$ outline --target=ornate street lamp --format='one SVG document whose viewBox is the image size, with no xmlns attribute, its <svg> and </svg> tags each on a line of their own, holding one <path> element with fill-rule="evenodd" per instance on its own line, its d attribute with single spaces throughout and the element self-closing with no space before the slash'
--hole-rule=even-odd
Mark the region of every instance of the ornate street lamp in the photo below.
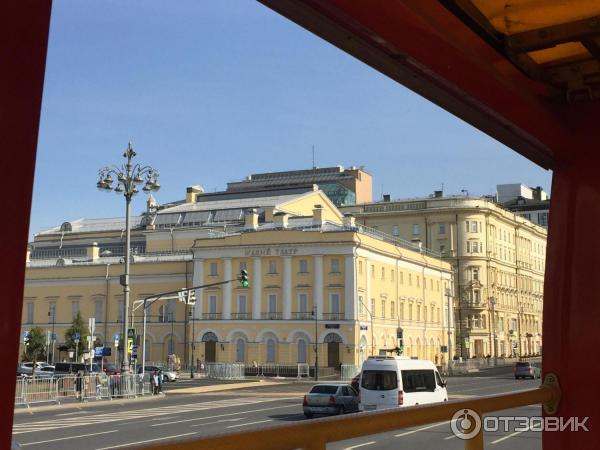
<svg viewBox="0 0 600 450">
<path fill-rule="evenodd" d="M 158 180 L 159 173 L 153 168 L 149 166 L 142 166 L 139 164 L 132 164 L 132 159 L 137 155 L 129 142 L 127 148 L 123 155 L 127 162 L 119 167 L 114 165 L 105 167 L 99 170 L 99 180 L 97 184 L 98 189 L 105 192 L 112 191 L 123 194 L 126 200 L 126 230 L 125 255 L 125 273 L 121 282 L 123 286 L 124 298 L 124 306 L 122 339 L 126 339 L 128 330 L 127 323 L 129 304 L 129 294 L 130 290 L 129 283 L 130 255 L 130 220 L 131 200 L 133 196 L 139 192 L 137 186 L 142 183 L 144 183 L 142 190 L 147 193 L 154 191 L 158 191 L 160 187 Z M 125 374 L 129 372 L 129 364 L 127 346 L 127 342 L 124 340 L 121 367 L 121 373 Z M 115 181 L 114 176 L 116 179 L 116 186 L 112 187 Z"/>
</svg>

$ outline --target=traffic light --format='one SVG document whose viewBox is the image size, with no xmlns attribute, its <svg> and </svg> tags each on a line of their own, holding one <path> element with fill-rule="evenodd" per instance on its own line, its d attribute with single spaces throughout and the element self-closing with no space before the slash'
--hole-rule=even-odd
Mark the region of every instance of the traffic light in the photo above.
<svg viewBox="0 0 600 450">
<path fill-rule="evenodd" d="M 246 270 L 241 270 L 239 278 L 240 283 L 242 287 L 248 287 L 249 285 L 248 278 L 248 274 Z"/>
</svg>

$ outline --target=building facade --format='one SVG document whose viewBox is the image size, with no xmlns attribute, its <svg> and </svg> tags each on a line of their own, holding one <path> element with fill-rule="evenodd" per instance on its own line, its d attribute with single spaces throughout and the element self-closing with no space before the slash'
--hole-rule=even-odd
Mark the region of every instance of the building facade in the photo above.
<svg viewBox="0 0 600 450">
<path fill-rule="evenodd" d="M 318 352 L 319 366 L 337 368 L 341 364 L 358 364 L 369 355 L 398 346 L 398 328 L 402 329 L 405 354 L 443 363 L 447 358 L 441 347 L 448 345 L 448 316 L 444 290 L 452 285 L 452 267 L 434 252 L 425 255 L 417 247 L 358 224 L 350 217 L 344 217 L 324 193 L 314 188 L 307 191 L 269 190 L 250 196 L 246 193 L 197 194 L 162 209 L 149 202 L 149 213 L 135 222 L 132 241 L 138 247 L 133 256 L 130 281 L 132 303 L 162 293 L 209 284 L 213 286 L 196 289 L 193 307 L 173 299 L 156 301 L 147 310 L 146 340 L 140 339 L 139 359 L 144 352 L 147 361 L 166 361 L 167 355 L 176 354 L 183 360 L 293 365 L 300 363 L 314 364 Z M 76 315 L 96 318 L 96 340 L 111 348 L 115 337 L 123 332 L 123 293 L 119 281 L 124 265 L 118 249 L 121 220 L 94 219 L 67 223 L 37 235 L 29 251 L 23 314 L 23 331 L 38 326 L 56 335 L 54 361 L 66 358 L 57 352 L 64 340 L 64 333 Z M 130 307 L 132 326 L 141 334 L 142 310 Z M 243 287 L 236 279 L 242 269 L 249 273 L 249 287 Z M 233 279 L 222 285 L 213 284 Z"/>
<path fill-rule="evenodd" d="M 499 206 L 496 202 L 486 198 L 446 197 L 439 193 L 431 197 L 366 204 L 342 209 L 355 215 L 357 222 L 441 253 L 444 260 L 452 264 L 456 281 L 452 293 L 456 325 L 456 342 L 458 354 L 463 357 L 527 355 L 541 353 L 542 345 L 542 307 L 547 233 L 545 229 Z"/>
<path fill-rule="evenodd" d="M 503 207 L 528 220 L 544 228 L 548 229 L 548 223 L 550 203 L 550 199 L 545 191 L 540 187 L 533 188 L 520 184 L 505 184 L 501 185 L 497 185 L 497 200 Z"/>
</svg>

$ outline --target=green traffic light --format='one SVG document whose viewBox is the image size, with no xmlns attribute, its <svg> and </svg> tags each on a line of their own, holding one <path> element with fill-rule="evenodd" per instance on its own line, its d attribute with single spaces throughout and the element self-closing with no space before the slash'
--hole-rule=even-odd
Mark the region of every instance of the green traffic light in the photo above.
<svg viewBox="0 0 600 450">
<path fill-rule="evenodd" d="M 249 285 L 248 281 L 244 280 L 242 280 L 241 283 L 242 287 L 248 287 Z"/>
</svg>

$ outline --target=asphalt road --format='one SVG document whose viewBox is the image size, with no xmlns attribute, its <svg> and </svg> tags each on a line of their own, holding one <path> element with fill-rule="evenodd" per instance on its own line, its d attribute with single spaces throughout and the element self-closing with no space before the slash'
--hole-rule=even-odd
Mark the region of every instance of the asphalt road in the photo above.
<svg viewBox="0 0 600 450">
<path fill-rule="evenodd" d="M 219 433 L 259 428 L 265 426 L 303 420 L 301 398 L 311 387 L 311 383 L 290 383 L 267 386 L 256 385 L 249 388 L 194 395 L 176 393 L 178 389 L 207 383 L 200 380 L 183 380 L 171 386 L 172 395 L 146 398 L 140 401 L 112 401 L 83 404 L 75 408 L 52 407 L 16 414 L 13 427 L 13 439 L 25 449 L 76 449 L 97 450 L 166 442 L 173 439 L 198 437 Z M 452 434 L 449 423 L 441 423 L 410 429 L 406 429 L 330 444 L 328 449 L 363 449 L 367 450 L 407 448 L 432 449 L 463 449 L 465 444 Z M 451 399 L 518 391 L 539 386 L 539 380 L 514 380 L 511 373 L 507 371 L 489 376 L 448 378 L 448 388 Z M 532 431 L 516 432 L 512 428 L 508 431 L 489 432 L 485 434 L 486 448 L 518 450 L 541 449 L 541 433 Z M 494 415 L 524 416 L 541 415 L 541 406 L 530 406 L 502 412 Z"/>
</svg>

